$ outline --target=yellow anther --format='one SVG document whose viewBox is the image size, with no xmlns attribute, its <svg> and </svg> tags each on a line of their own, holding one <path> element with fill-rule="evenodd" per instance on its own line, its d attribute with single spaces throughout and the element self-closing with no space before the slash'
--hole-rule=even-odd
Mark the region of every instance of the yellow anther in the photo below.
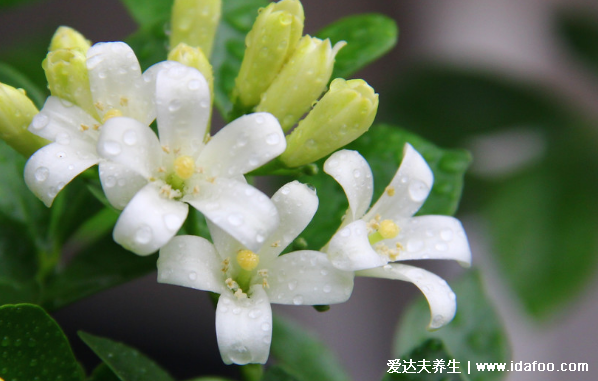
<svg viewBox="0 0 598 381">
<path fill-rule="evenodd" d="M 85 131 L 89 130 L 90 127 L 87 126 L 83 124 L 81 124 L 80 127 L 81 131 Z"/>
<path fill-rule="evenodd" d="M 104 115 L 102 119 L 102 123 L 104 123 L 108 120 L 114 117 L 119 117 L 123 115 L 121 111 L 117 109 L 112 109 L 107 112 Z"/>
<path fill-rule="evenodd" d="M 188 179 L 194 174 L 195 170 L 195 163 L 193 159 L 189 156 L 180 156 L 175 159 L 174 166 L 175 174 L 179 177 L 184 180 Z"/>
<path fill-rule="evenodd" d="M 129 102 L 128 98 L 127 98 L 123 96 L 121 96 L 119 104 L 124 107 L 128 106 L 128 102 Z"/>
<path fill-rule="evenodd" d="M 381 224 L 380 225 L 378 231 L 383 238 L 386 239 L 394 238 L 398 235 L 400 230 L 398 226 L 391 220 L 384 220 L 379 223 Z"/>
<path fill-rule="evenodd" d="M 391 197 L 395 195 L 395 188 L 392 186 L 388 186 L 386 189 L 386 193 Z"/>
<path fill-rule="evenodd" d="M 254 269 L 258 266 L 259 262 L 259 256 L 253 252 L 245 249 L 246 250 L 240 250 L 237 255 L 237 261 L 240 266 L 243 270 L 250 271 Z"/>
</svg>

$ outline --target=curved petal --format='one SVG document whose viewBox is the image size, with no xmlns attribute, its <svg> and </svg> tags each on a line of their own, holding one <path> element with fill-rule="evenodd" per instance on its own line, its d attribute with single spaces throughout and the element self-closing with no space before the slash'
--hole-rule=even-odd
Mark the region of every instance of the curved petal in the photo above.
<svg viewBox="0 0 598 381">
<path fill-rule="evenodd" d="M 208 85 L 202 74 L 196 69 L 177 63 L 161 70 L 157 73 L 156 86 L 156 102 L 158 129 L 161 144 L 180 154 L 193 156 L 203 148 L 203 142 L 210 114 L 210 93 Z"/>
<path fill-rule="evenodd" d="M 456 310 L 456 296 L 445 280 L 430 272 L 416 267 L 399 264 L 390 264 L 385 266 L 373 269 L 360 271 L 355 275 L 407 281 L 412 283 L 418 287 L 423 293 L 429 303 L 432 317 L 427 329 L 437 329 L 450 322 L 454 317 Z"/>
<path fill-rule="evenodd" d="M 159 259 L 157 263 L 158 275 L 158 282 L 170 284 L 219 293 L 227 291 L 224 281 L 224 273 L 221 271 L 222 267 L 222 260 L 211 243 L 203 238 L 195 236 L 176 236 L 160 249 Z"/>
<path fill-rule="evenodd" d="M 332 264 L 337 268 L 346 271 L 353 271 L 372 268 L 382 266 L 386 264 L 387 260 L 373 249 L 368 239 L 368 230 L 365 222 L 360 219 L 349 224 L 334 234 L 328 246 L 327 253 Z"/>
<path fill-rule="evenodd" d="M 251 298 L 238 299 L 229 292 L 223 293 L 219 299 L 216 311 L 216 330 L 218 345 L 223 362 L 227 364 L 234 363 L 240 365 L 251 363 L 265 363 L 268 358 L 272 334 L 272 316 L 271 307 L 267 296 L 261 285 L 251 287 Z"/>
<path fill-rule="evenodd" d="M 283 304 L 308 305 L 324 305 L 344 302 L 350 297 L 353 287 L 354 273 L 335 269 L 328 260 L 326 254 L 320 252 L 304 250 L 286 254 L 276 259 L 268 270 L 268 287 L 266 291 L 269 296 L 271 303 Z"/>
<path fill-rule="evenodd" d="M 389 240 L 390 245 L 395 246 L 395 243 L 400 243 L 403 249 L 400 253 L 398 259 L 403 260 L 430 259 L 443 259 L 456 260 L 463 266 L 469 267 L 471 263 L 471 252 L 465 232 L 460 221 L 453 217 L 445 216 L 428 215 L 426 216 L 420 216 L 409 219 L 400 225 L 401 230 L 397 238 Z"/>
<path fill-rule="evenodd" d="M 58 143 L 52 143 L 43 147 L 30 157 L 26 164 L 24 172 L 24 178 L 26 183 L 29 188 L 46 206 L 50 207 L 58 193 L 75 177 L 88 168 L 98 163 L 99 159 L 95 153 L 95 147 L 82 141 L 73 141 L 68 145 L 62 145 Z"/>
<path fill-rule="evenodd" d="M 345 150 L 341 150 L 331 155 L 324 164 L 324 171 L 335 179 L 342 187 L 347 197 L 349 204 L 349 212 L 345 218 L 344 224 L 346 224 L 360 218 L 364 215 L 371 203 L 373 192 L 373 179 L 371 169 L 367 162 L 357 151 Z"/>
<path fill-rule="evenodd" d="M 245 248 L 245 246 L 232 237 L 229 233 L 219 227 L 208 219 L 206 221 L 210 234 L 213 243 L 216 249 L 222 260 L 228 258 L 232 258 L 241 250 Z M 236 261 L 232 261 L 232 266 L 236 266 Z"/>
<path fill-rule="evenodd" d="M 150 183 L 140 190 L 129 203 L 121 214 L 114 228 L 113 237 L 115 241 L 127 249 L 139 255 L 147 255 L 153 253 L 169 241 L 179 230 L 186 218 L 188 211 L 188 206 L 181 202 L 164 198 L 159 195 L 159 190 L 156 184 Z"/>
<path fill-rule="evenodd" d="M 315 191 L 309 188 L 308 186 L 297 181 L 293 181 L 283 186 L 273 195 L 272 200 L 279 213 L 280 223 L 275 231 L 268 236 L 260 252 L 260 261 L 265 264 L 279 255 L 306 227 L 310 223 L 318 208 L 318 199 Z"/>
<path fill-rule="evenodd" d="M 153 65 L 146 69 L 142 76 L 144 81 L 148 84 L 147 86 L 155 92 L 156 86 L 156 81 L 158 73 L 164 69 L 168 69 L 179 64 L 178 62 L 174 61 L 162 61 Z"/>
<path fill-rule="evenodd" d="M 104 116 L 107 112 L 113 109 L 120 110 L 124 116 L 133 118 L 148 126 L 155 118 L 155 108 L 153 99 L 155 92 L 142 77 L 140 65 L 132 49 L 124 42 L 95 43 L 88 51 L 86 64 L 89 74 L 90 87 L 95 106 L 100 116 Z"/>
<path fill-rule="evenodd" d="M 81 140 L 95 144 L 99 133 L 97 131 L 99 127 L 100 123 L 79 107 L 67 101 L 51 95 L 46 101 L 42 109 L 33 119 L 29 127 L 29 131 L 43 138 L 66 145 L 73 140 Z"/>
<path fill-rule="evenodd" d="M 116 162 L 110 161 L 101 161 L 99 164 L 99 175 L 103 190 L 110 204 L 117 209 L 122 210 L 140 189 L 144 187 L 148 182 L 146 178 L 125 166 Z"/>
<path fill-rule="evenodd" d="M 426 161 L 410 144 L 406 143 L 404 149 L 404 154 L 402 162 L 397 172 L 386 190 L 373 206 L 367 214 L 364 219 L 369 220 L 373 218 L 378 214 L 384 219 L 398 220 L 404 218 L 413 216 L 421 207 L 427 198 L 432 187 L 433 181 L 433 174 Z"/>
<path fill-rule="evenodd" d="M 148 180 L 161 164 L 161 158 L 163 154 L 157 138 L 151 128 L 134 119 L 125 117 L 116 117 L 108 120 L 103 126 L 98 142 L 97 150 L 99 155 L 111 161 L 117 162 L 141 175 Z"/>
<path fill-rule="evenodd" d="M 259 167 L 281 154 L 286 148 L 286 141 L 281 127 L 277 119 L 269 113 L 255 113 L 240 117 L 223 128 L 208 142 L 198 158 L 198 165 L 212 176 L 222 176 L 231 177 L 249 172 Z"/>
<path fill-rule="evenodd" d="M 216 178 L 213 183 L 204 181 L 200 183 L 197 194 L 187 195 L 183 199 L 201 212 L 215 224 L 252 251 L 257 252 L 264 242 L 267 236 L 271 234 L 279 223 L 278 213 L 275 206 L 269 198 L 252 186 L 235 180 L 224 178 Z"/>
</svg>

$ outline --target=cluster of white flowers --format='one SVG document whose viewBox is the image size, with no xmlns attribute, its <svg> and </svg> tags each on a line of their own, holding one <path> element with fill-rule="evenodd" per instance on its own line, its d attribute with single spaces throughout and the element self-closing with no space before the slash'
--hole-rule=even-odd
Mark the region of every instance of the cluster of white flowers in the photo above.
<svg viewBox="0 0 598 381">
<path fill-rule="evenodd" d="M 438 328 L 451 320 L 456 308 L 455 296 L 444 280 L 424 270 L 393 262 L 416 259 L 453 259 L 469 266 L 471 254 L 464 231 L 458 220 L 445 216 L 413 216 L 425 201 L 432 186 L 432 172 L 420 154 L 407 144 L 402 163 L 396 175 L 379 200 L 367 211 L 372 198 L 373 182 L 371 170 L 364 158 L 354 151 L 338 151 L 326 161 L 324 168 L 343 188 L 349 201 L 349 208 L 341 225 L 328 244 L 319 251 L 305 250 L 280 255 L 311 221 L 318 207 L 318 199 L 314 190 L 296 181 L 284 185 L 271 199 L 245 181 L 244 175 L 282 154 L 287 146 L 284 133 L 276 117 L 264 112 L 241 116 L 212 137 L 206 133 L 210 116 L 210 90 L 204 76 L 196 69 L 171 61 L 159 63 L 143 73 L 131 48 L 122 42 L 95 44 L 87 53 L 87 67 L 92 98 L 97 115 L 92 115 L 72 103 L 54 96 L 50 97 L 29 128 L 31 132 L 52 141 L 29 159 L 25 169 L 25 179 L 29 188 L 49 207 L 58 193 L 76 176 L 95 164 L 99 164 L 99 175 L 106 197 L 115 208 L 123 210 L 114 229 L 114 241 L 139 255 L 147 255 L 159 250 L 158 281 L 221 294 L 216 311 L 216 327 L 220 352 L 225 363 L 265 363 L 268 357 L 272 332 L 271 303 L 302 305 L 324 305 L 343 302 L 350 298 L 355 275 L 398 279 L 414 283 L 428 299 L 432 313 L 431 328 Z M 197 236 L 176 236 L 188 215 L 188 203 L 206 217 L 213 242 Z M 155 118 L 157 122 L 158 137 L 150 126 Z"/>
</svg>

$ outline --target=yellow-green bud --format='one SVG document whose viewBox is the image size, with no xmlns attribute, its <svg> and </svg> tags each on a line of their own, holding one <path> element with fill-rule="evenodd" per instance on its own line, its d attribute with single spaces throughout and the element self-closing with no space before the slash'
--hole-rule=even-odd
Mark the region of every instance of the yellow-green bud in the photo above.
<svg viewBox="0 0 598 381">
<path fill-rule="evenodd" d="M 38 111 L 34 104 L 26 95 L 24 90 L 15 88 L 2 83 L 0 83 L 0 137 L 23 156 L 28 157 L 40 148 L 49 143 L 48 141 L 29 132 L 27 128 Z"/>
<path fill-rule="evenodd" d="M 78 50 L 72 49 L 58 49 L 60 50 L 50 51 L 42 64 L 51 94 L 66 100 L 80 107 L 92 116 L 99 120 L 99 117 L 93 103 L 86 64 L 86 55 Z"/>
<path fill-rule="evenodd" d="M 263 112 L 268 112 L 276 116 L 285 132 L 289 130 L 311 107 L 325 90 L 333 70 L 334 58 L 337 53 L 346 43 L 342 41 L 331 47 L 330 39 L 322 40 L 306 35 L 299 42 L 295 51 L 266 92 L 262 94 L 261 100 L 256 110 Z"/>
<path fill-rule="evenodd" d="M 299 0 L 283 0 L 277 3 L 272 3 L 265 8 L 260 9 L 258 16 L 245 41 L 246 49 L 239 73 L 235 82 L 234 97 L 242 108 L 251 108 L 259 103 L 261 94 L 266 91 L 293 52 L 303 32 L 304 20 L 303 8 Z"/>
<path fill-rule="evenodd" d="M 358 79 L 346 81 L 337 77 L 332 83 L 329 90 L 287 138 L 287 149 L 279 158 L 288 167 L 296 167 L 313 162 L 346 145 L 360 136 L 367 131 L 373 122 L 378 108 L 378 95 L 365 81 Z"/>
<path fill-rule="evenodd" d="M 77 50 L 84 54 L 86 54 L 91 45 L 90 41 L 88 40 L 81 34 L 75 30 L 69 27 L 61 26 L 56 31 L 52 39 L 49 47 L 49 51 L 53 51 L 61 49 L 70 49 Z"/>
<path fill-rule="evenodd" d="M 211 53 L 214 39 L 221 14 L 222 0 L 175 0 L 173 6 L 172 11 L 171 22 L 172 28 L 170 36 L 170 46 L 175 47 L 182 42 L 193 47 L 200 47 L 208 58 Z"/>
<path fill-rule="evenodd" d="M 205 78 L 209 86 L 211 102 L 213 100 L 214 95 L 213 86 L 214 81 L 213 76 L 213 69 L 208 59 L 200 47 L 192 47 L 184 43 L 180 43 L 173 49 L 169 53 L 167 59 L 172 61 L 176 61 L 182 64 L 199 70 Z"/>
</svg>

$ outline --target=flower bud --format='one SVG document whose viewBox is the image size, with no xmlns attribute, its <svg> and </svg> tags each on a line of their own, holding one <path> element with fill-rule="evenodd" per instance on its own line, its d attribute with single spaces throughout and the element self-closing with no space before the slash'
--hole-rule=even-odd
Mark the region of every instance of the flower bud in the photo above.
<svg viewBox="0 0 598 381">
<path fill-rule="evenodd" d="M 86 55 L 88 49 L 91 47 L 91 42 L 85 38 L 82 34 L 71 28 L 66 26 L 62 26 L 58 28 L 53 36 L 48 50 L 53 51 L 61 49 L 70 49 L 77 50 Z"/>
<path fill-rule="evenodd" d="M 97 111 L 93 105 L 86 63 L 86 54 L 76 49 L 57 49 L 59 50 L 50 51 L 42 64 L 51 94 L 58 97 L 66 100 L 80 107 L 93 117 L 99 119 Z"/>
<path fill-rule="evenodd" d="M 211 53 L 214 39 L 221 14 L 222 0 L 175 0 L 173 6 L 172 11 L 171 22 L 172 28 L 170 36 L 170 46 L 175 47 L 181 42 L 193 47 L 200 47 L 208 58 Z"/>
<path fill-rule="evenodd" d="M 365 81 L 358 79 L 346 81 L 337 77 L 332 83 L 329 90 L 287 138 L 287 149 L 279 158 L 288 167 L 296 167 L 313 162 L 346 145 L 356 139 L 368 130 L 376 115 L 378 104 L 378 95 Z"/>
<path fill-rule="evenodd" d="M 29 132 L 27 128 L 38 111 L 34 104 L 25 94 L 24 90 L 15 88 L 2 83 L 0 83 L 0 137 L 4 140 L 13 148 L 24 156 L 28 157 L 40 148 L 49 143 L 48 141 Z"/>
<path fill-rule="evenodd" d="M 258 16 L 245 41 L 246 49 L 239 73 L 236 79 L 233 97 L 240 106 L 245 109 L 253 107 L 259 103 L 261 94 L 266 91 L 294 50 L 303 32 L 304 16 L 303 8 L 299 0 L 283 0 L 277 3 L 271 3 L 265 8 L 260 9 Z"/>
<path fill-rule="evenodd" d="M 175 61 L 187 66 L 192 67 L 200 71 L 205 78 L 209 86 L 210 94 L 210 98 L 212 102 L 214 97 L 213 84 L 213 69 L 208 59 L 200 47 L 192 47 L 184 43 L 180 43 L 173 49 L 169 53 L 167 59 L 173 61 Z"/>
<path fill-rule="evenodd" d="M 295 51 L 271 85 L 262 96 L 256 111 L 261 112 L 268 112 L 277 117 L 284 131 L 288 131 L 310 108 L 325 90 L 333 70 L 334 58 L 337 53 L 346 43 L 342 41 L 331 47 L 330 39 L 322 40 L 306 35 L 299 42 Z"/>
</svg>

